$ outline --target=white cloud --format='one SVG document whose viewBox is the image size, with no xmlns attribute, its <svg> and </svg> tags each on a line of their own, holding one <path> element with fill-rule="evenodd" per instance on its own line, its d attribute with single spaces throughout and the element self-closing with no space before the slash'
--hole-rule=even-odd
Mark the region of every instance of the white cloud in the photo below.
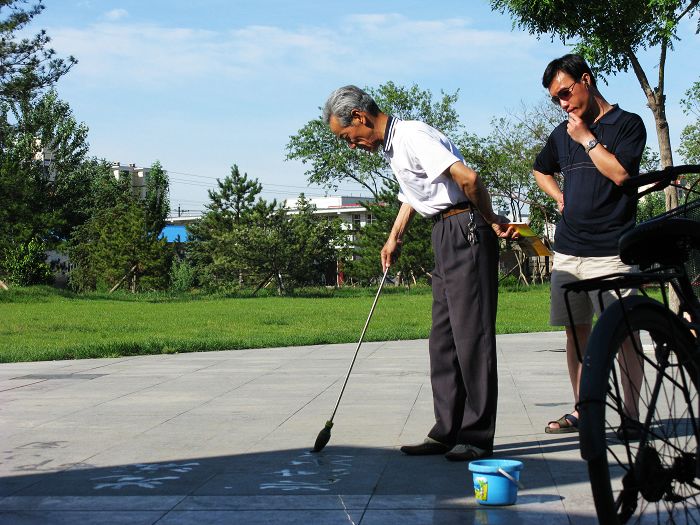
<svg viewBox="0 0 700 525">
<path fill-rule="evenodd" d="M 128 17 L 129 13 L 124 9 L 114 9 L 105 13 L 103 16 L 104 19 L 110 21 L 117 21 L 122 19 Z"/>
<path fill-rule="evenodd" d="M 253 25 L 232 29 L 226 32 L 119 22 L 105 22 L 85 28 L 50 28 L 54 47 L 60 53 L 76 56 L 80 62 L 73 74 L 95 81 L 103 81 L 106 77 L 128 74 L 132 82 L 157 83 L 165 79 L 176 82 L 210 78 L 258 81 L 273 78 L 301 79 L 310 75 L 344 75 L 353 67 L 363 76 L 394 76 L 413 71 L 422 75 L 435 71 L 443 73 L 451 68 L 465 68 L 515 60 L 534 46 L 533 38 L 521 33 L 490 31 L 473 28 L 467 19 L 413 20 L 398 14 L 376 14 L 372 15 L 355 15 L 340 19 L 335 27 L 304 26 L 290 29 L 263 25 Z M 118 20 L 127 12 L 114 9 L 112 21 Z"/>
</svg>

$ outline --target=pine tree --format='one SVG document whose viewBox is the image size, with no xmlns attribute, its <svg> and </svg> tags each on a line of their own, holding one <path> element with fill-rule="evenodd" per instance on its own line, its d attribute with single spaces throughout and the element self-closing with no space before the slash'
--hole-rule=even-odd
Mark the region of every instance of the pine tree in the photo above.
<svg viewBox="0 0 700 525">
<path fill-rule="evenodd" d="M 0 0 L 0 101 L 15 101 L 28 98 L 34 93 L 53 85 L 78 62 L 71 56 L 65 59 L 58 58 L 54 50 L 48 47 L 50 40 L 44 29 L 32 37 L 26 34 L 26 28 L 33 19 L 42 12 L 45 7 L 41 0 L 27 7 L 27 0 Z"/>
<path fill-rule="evenodd" d="M 201 286 L 212 289 L 218 289 L 232 286 L 236 282 L 239 287 L 244 285 L 245 268 L 237 264 L 231 253 L 232 246 L 228 238 L 231 231 L 238 226 L 248 225 L 259 206 L 266 210 L 269 206 L 257 198 L 263 189 L 257 179 L 249 180 L 247 173 L 241 175 L 238 166 L 234 164 L 229 175 L 222 181 L 217 179 L 218 190 L 208 190 L 210 202 L 206 206 L 206 210 L 201 219 L 187 227 L 189 239 L 187 250 L 187 257 L 195 271 L 195 280 Z"/>
<path fill-rule="evenodd" d="M 147 234 L 146 212 L 142 204 L 135 199 L 122 199 L 113 206 L 99 210 L 84 224 L 76 228 L 69 253 L 71 261 L 75 266 L 71 274 L 71 285 L 79 291 L 96 290 L 106 291 L 121 282 L 133 292 L 166 288 L 170 264 L 169 253 L 166 241 Z"/>
<path fill-rule="evenodd" d="M 168 176 L 158 160 L 151 165 L 146 184 L 146 193 L 144 201 L 146 227 L 149 234 L 158 237 L 162 231 L 166 224 L 166 220 L 170 209 L 170 204 L 168 195 L 169 183 Z"/>
<path fill-rule="evenodd" d="M 381 275 L 381 265 L 380 252 L 386 242 L 388 233 L 391 229 L 400 207 L 395 188 L 389 188 L 378 195 L 378 201 L 365 203 L 365 206 L 372 217 L 372 222 L 355 233 L 355 247 L 350 258 L 345 264 L 344 271 L 348 278 L 363 284 L 370 284 Z M 432 220 L 416 215 L 404 237 L 400 256 L 392 266 L 391 273 L 398 278 L 395 283 L 409 285 L 429 275 L 434 265 L 431 242 Z"/>
<path fill-rule="evenodd" d="M 287 266 L 287 272 L 292 282 L 299 286 L 324 284 L 335 285 L 335 278 L 331 279 L 330 274 L 335 275 L 339 258 L 343 257 L 347 241 L 347 233 L 343 231 L 340 219 L 336 217 L 324 217 L 316 214 L 316 208 L 302 193 L 297 200 L 296 212 L 288 217 L 289 225 L 289 234 L 286 239 L 291 245 L 290 251 L 292 255 Z"/>
</svg>

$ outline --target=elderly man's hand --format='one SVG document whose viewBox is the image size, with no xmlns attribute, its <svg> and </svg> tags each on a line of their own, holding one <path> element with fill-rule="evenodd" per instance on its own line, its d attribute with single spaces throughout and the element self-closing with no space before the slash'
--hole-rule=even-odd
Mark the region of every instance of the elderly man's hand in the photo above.
<svg viewBox="0 0 700 525">
<path fill-rule="evenodd" d="M 397 240 L 390 236 L 383 247 L 381 251 L 382 272 L 392 265 L 391 264 L 397 260 L 400 254 L 401 241 Z"/>
<path fill-rule="evenodd" d="M 519 238 L 519 234 L 513 225 L 509 224 L 510 220 L 506 217 L 501 215 L 495 215 L 493 218 L 493 222 L 491 222 L 491 226 L 499 238 L 514 239 Z"/>
</svg>

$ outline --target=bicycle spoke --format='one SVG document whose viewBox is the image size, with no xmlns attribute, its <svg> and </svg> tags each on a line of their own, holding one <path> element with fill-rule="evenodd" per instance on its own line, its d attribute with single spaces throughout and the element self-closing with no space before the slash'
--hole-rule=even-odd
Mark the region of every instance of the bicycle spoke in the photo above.
<svg viewBox="0 0 700 525">
<path fill-rule="evenodd" d="M 625 375 L 632 365 L 626 358 L 614 359 L 609 372 L 604 426 L 608 461 L 613 492 L 614 511 L 620 519 L 630 523 L 700 523 L 700 486 L 694 478 L 695 456 L 697 447 L 698 423 L 696 416 L 698 397 L 695 380 L 690 379 L 688 370 L 682 365 L 684 357 L 678 356 L 671 337 L 661 337 L 655 333 L 644 332 L 644 338 L 652 343 L 640 354 L 641 348 L 637 348 L 637 356 L 643 364 L 643 376 L 640 384 L 629 388 L 639 400 L 639 417 L 644 427 L 640 440 L 619 439 L 619 430 L 628 417 L 625 413 L 625 397 L 622 386 L 624 378 L 630 385 L 634 382 Z M 618 346 L 614 354 L 623 354 Z"/>
</svg>

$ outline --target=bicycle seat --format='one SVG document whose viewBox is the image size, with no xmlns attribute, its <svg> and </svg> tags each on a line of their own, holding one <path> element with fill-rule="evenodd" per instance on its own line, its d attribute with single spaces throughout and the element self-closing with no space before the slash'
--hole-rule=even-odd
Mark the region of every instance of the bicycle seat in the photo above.
<svg viewBox="0 0 700 525">
<path fill-rule="evenodd" d="M 658 264 L 675 266 L 684 264 L 688 260 L 690 248 L 700 249 L 700 228 L 697 221 L 685 218 L 675 217 L 648 221 L 640 224 L 622 236 L 619 241 L 620 255 L 622 261 L 627 264 L 634 264 L 642 266 L 648 266 L 652 264 Z"/>
</svg>

